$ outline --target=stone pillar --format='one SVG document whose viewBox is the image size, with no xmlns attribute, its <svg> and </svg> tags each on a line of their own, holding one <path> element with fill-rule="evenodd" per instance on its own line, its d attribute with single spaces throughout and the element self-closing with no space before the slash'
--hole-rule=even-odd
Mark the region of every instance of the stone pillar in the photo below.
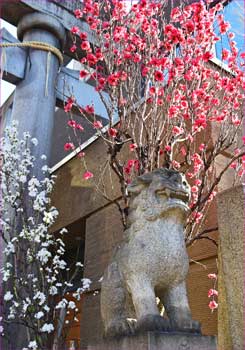
<svg viewBox="0 0 245 350">
<path fill-rule="evenodd" d="M 12 119 L 19 121 L 19 137 L 23 138 L 23 132 L 29 132 L 33 138 L 37 138 L 39 143 L 37 147 L 33 147 L 32 153 L 36 158 L 36 164 L 31 173 L 39 178 L 43 177 L 41 168 L 45 164 L 49 164 L 51 151 L 52 137 L 56 99 L 55 86 L 59 68 L 59 59 L 52 53 L 32 48 L 27 48 L 27 56 L 24 79 L 16 86 L 15 95 L 13 103 Z M 19 22 L 17 30 L 18 38 L 24 41 L 37 41 L 49 44 L 61 50 L 65 40 L 65 31 L 63 25 L 51 16 L 39 13 L 33 13 L 24 16 Z M 4 349 L 18 350 L 27 346 L 28 342 L 25 328 L 20 325 L 11 325 L 9 332 L 10 333 L 9 346 L 4 344 Z M 47 157 L 47 162 L 40 159 L 44 153 Z"/>
<path fill-rule="evenodd" d="M 244 194 L 242 185 L 229 189 L 219 194 L 217 198 L 218 210 L 218 223 L 220 236 L 219 247 L 218 269 L 219 273 L 218 280 L 219 297 L 218 318 L 218 350 L 239 350 L 244 349 L 244 330 L 243 307 L 244 275 Z"/>
<path fill-rule="evenodd" d="M 52 53 L 48 54 L 48 52 L 31 48 L 29 48 L 26 64 L 25 77 L 16 87 L 15 96 L 13 106 L 12 119 L 19 120 L 19 132 L 21 137 L 24 131 L 29 131 L 32 137 L 37 138 L 39 142 L 39 146 L 34 148 L 34 156 L 39 160 L 41 155 L 46 154 L 49 163 L 51 147 L 51 142 L 54 120 L 54 116 L 56 100 L 55 87 L 59 66 L 59 59 Z M 64 43 L 65 37 L 65 31 L 61 23 L 57 21 L 54 17 L 45 14 L 37 13 L 33 13 L 24 16 L 19 22 L 17 30 L 18 38 L 22 41 L 37 41 L 46 43 L 61 49 Z M 43 160 L 33 171 L 36 176 L 42 176 L 40 168 L 43 164 Z"/>
</svg>

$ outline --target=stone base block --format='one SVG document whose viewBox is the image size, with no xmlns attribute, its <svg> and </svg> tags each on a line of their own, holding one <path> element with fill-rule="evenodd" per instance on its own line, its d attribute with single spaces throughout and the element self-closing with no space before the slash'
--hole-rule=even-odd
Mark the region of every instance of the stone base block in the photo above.
<svg viewBox="0 0 245 350">
<path fill-rule="evenodd" d="M 149 332 L 142 335 L 138 335 L 105 341 L 99 345 L 93 346 L 88 346 L 87 350 L 217 350 L 216 337 L 212 336 L 207 336 L 187 334 L 171 334 L 156 332 Z"/>
</svg>

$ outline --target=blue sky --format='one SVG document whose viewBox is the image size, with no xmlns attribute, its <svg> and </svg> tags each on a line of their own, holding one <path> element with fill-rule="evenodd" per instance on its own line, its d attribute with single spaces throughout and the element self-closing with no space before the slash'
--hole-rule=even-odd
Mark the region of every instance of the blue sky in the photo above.
<svg viewBox="0 0 245 350">
<path fill-rule="evenodd" d="M 14 91 L 15 86 L 5 81 L 1 80 L 0 89 L 0 104 L 2 105 L 13 91 Z M 17 32 L 16 27 L 1 19 L 0 21 L 1 27 L 5 27 L 13 36 L 17 37 Z"/>
</svg>

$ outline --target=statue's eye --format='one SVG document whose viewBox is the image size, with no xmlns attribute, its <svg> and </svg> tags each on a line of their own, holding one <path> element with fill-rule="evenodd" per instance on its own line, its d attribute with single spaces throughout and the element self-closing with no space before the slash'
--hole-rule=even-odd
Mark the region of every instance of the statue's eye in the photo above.
<svg viewBox="0 0 245 350">
<path fill-rule="evenodd" d="M 187 185 L 186 181 L 184 181 L 181 183 L 185 186 L 187 186 Z"/>
</svg>

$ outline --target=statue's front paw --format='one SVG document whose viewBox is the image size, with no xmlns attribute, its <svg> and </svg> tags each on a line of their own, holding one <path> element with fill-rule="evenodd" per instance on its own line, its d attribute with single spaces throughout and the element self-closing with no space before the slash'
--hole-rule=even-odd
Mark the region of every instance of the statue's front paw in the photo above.
<svg viewBox="0 0 245 350">
<path fill-rule="evenodd" d="M 200 334 L 201 332 L 201 327 L 200 322 L 197 321 L 192 319 L 184 319 L 182 320 L 178 320 L 178 322 L 171 322 L 171 323 L 173 330 L 181 332 L 191 333 L 195 333 Z"/>
<path fill-rule="evenodd" d="M 137 321 L 137 330 L 138 332 L 157 331 L 167 332 L 171 331 L 171 327 L 169 321 L 161 316 L 159 315 L 147 315 Z"/>
<path fill-rule="evenodd" d="M 111 338 L 123 336 L 127 336 L 131 335 L 135 333 L 136 324 L 136 320 L 127 318 L 126 319 L 122 318 L 123 319 L 118 319 L 112 322 L 110 326 L 107 329 L 105 333 L 105 337 L 107 338 Z"/>
</svg>

